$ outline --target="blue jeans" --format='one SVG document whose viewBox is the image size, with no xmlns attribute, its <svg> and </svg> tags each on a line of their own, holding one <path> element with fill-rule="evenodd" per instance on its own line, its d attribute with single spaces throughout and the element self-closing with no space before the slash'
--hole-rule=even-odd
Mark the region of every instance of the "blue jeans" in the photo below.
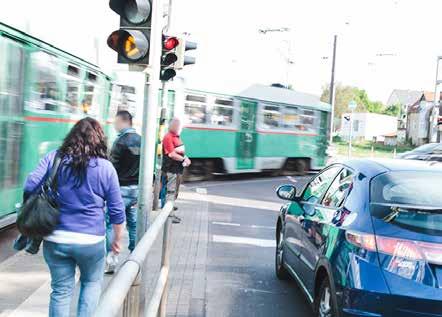
<svg viewBox="0 0 442 317">
<path fill-rule="evenodd" d="M 128 186 L 121 186 L 120 189 L 125 206 L 126 220 L 126 225 L 129 235 L 129 245 L 128 249 L 132 252 L 135 248 L 137 232 L 136 224 L 137 220 L 137 209 L 136 205 L 138 200 L 138 193 L 139 193 L 137 185 L 132 185 Z M 107 252 L 111 252 L 111 246 L 113 239 L 113 231 L 112 224 L 110 223 L 108 215 L 106 213 L 106 248 Z"/>
<path fill-rule="evenodd" d="M 80 282 L 81 284 L 77 310 L 77 317 L 88 317 L 92 315 L 98 303 L 101 292 L 101 286 L 103 278 L 105 259 L 105 251 L 104 242 L 90 245 L 72 244 L 62 244 L 44 241 L 43 250 L 44 258 L 49 268 L 51 276 L 51 285 L 52 291 L 50 296 L 49 317 L 68 317 L 70 314 L 70 306 L 71 300 L 75 286 L 75 270 L 78 265 L 80 272 Z"/>
</svg>

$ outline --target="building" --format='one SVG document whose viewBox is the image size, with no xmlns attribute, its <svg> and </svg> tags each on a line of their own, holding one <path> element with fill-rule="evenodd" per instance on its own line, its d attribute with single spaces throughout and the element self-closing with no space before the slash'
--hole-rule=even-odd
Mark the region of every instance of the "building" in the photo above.
<svg viewBox="0 0 442 317">
<path fill-rule="evenodd" d="M 394 89 L 392 92 L 386 104 L 387 107 L 395 105 L 399 105 L 401 111 L 398 120 L 397 143 L 405 143 L 407 134 L 408 108 L 414 104 L 422 98 L 423 91 L 412 90 Z"/>
<path fill-rule="evenodd" d="M 396 117 L 392 116 L 385 115 L 373 113 L 353 113 L 353 127 L 352 140 L 365 140 L 370 141 L 374 139 L 382 136 L 396 134 L 398 126 Z M 340 136 L 347 141 L 349 139 L 350 123 L 349 119 L 351 115 L 348 112 L 342 115 Z"/>
<path fill-rule="evenodd" d="M 437 127 L 437 122 L 439 110 L 438 107 L 434 108 L 434 93 L 430 92 L 423 92 L 419 100 L 409 107 L 408 106 L 407 119 L 407 128 L 406 139 L 413 145 L 418 146 L 434 140 L 434 136 L 437 132 L 434 127 Z M 435 125 L 433 121 L 437 121 Z"/>
</svg>

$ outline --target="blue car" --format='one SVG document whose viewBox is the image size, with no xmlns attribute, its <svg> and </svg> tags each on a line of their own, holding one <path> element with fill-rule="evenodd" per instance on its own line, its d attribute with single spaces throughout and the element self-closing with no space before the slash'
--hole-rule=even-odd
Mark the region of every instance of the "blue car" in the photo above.
<svg viewBox="0 0 442 317">
<path fill-rule="evenodd" d="M 278 188 L 276 195 L 289 202 L 281 208 L 276 227 L 276 239 L 277 243 L 275 260 L 276 276 L 281 279 L 294 278 L 312 305 L 315 316 L 340 317 L 352 316 L 431 317 L 442 316 L 442 164 L 407 160 L 353 160 L 342 164 L 333 164 L 319 173 L 298 194 L 294 185 L 283 185 Z"/>
</svg>

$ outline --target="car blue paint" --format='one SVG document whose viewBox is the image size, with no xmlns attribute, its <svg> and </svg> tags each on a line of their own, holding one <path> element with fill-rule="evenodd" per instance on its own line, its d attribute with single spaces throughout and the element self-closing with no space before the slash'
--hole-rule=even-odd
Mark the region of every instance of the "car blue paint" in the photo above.
<svg viewBox="0 0 442 317">
<path fill-rule="evenodd" d="M 281 185 L 276 194 L 289 202 L 281 207 L 276 228 L 276 242 L 275 264 L 277 277 L 284 280 L 290 276 L 296 280 L 312 305 L 317 316 L 338 317 L 354 316 L 431 317 L 442 316 L 442 164 L 407 160 L 368 160 L 364 159 L 331 165 L 318 174 L 297 194 L 294 185 Z"/>
</svg>

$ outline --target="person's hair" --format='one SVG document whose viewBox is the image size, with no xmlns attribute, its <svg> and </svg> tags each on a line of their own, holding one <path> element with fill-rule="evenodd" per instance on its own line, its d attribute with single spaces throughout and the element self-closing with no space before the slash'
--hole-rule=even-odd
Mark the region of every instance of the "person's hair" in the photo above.
<svg viewBox="0 0 442 317">
<path fill-rule="evenodd" d="M 68 164 L 71 168 L 71 173 L 76 179 L 76 185 L 80 185 L 84 180 L 89 162 L 91 158 L 102 158 L 107 159 L 107 144 L 104 132 L 98 121 L 90 117 L 86 117 L 76 123 L 65 138 L 59 150 L 62 159 L 67 159 Z"/>
<path fill-rule="evenodd" d="M 121 110 L 117 112 L 116 117 L 120 117 L 123 121 L 128 122 L 132 127 L 132 122 L 133 118 L 131 114 L 126 110 Z"/>
</svg>

